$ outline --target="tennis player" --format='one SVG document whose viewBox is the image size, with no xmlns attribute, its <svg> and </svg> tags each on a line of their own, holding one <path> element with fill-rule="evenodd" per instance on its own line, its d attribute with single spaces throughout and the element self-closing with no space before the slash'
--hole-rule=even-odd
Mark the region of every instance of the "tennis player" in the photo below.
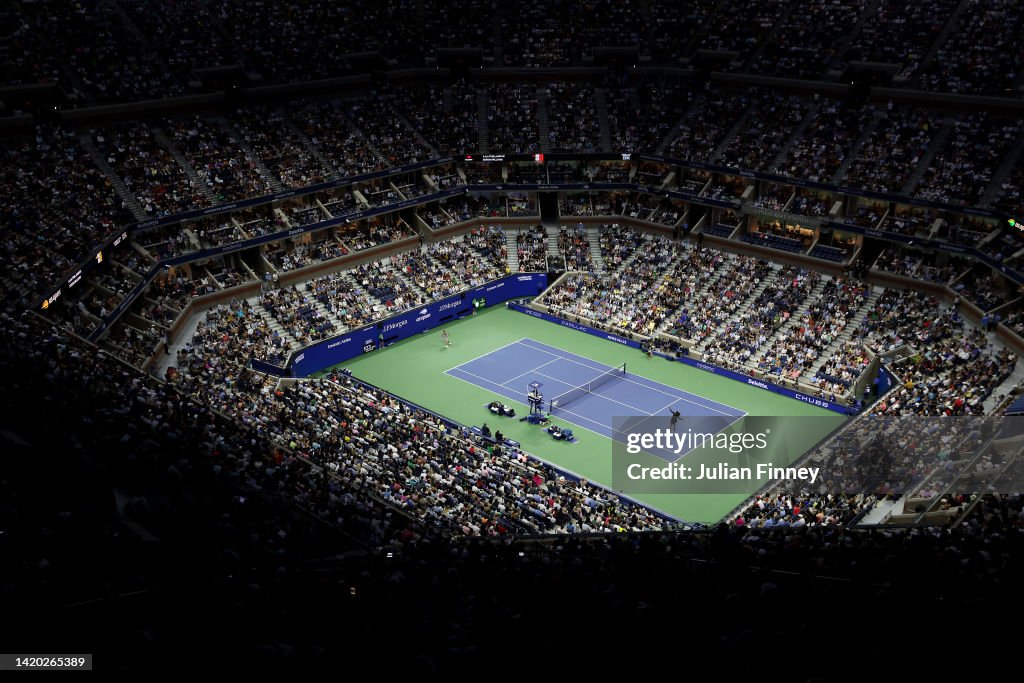
<svg viewBox="0 0 1024 683">
<path fill-rule="evenodd" d="M 675 431 L 679 420 L 681 415 L 680 411 L 678 411 L 671 407 L 670 411 L 671 415 L 670 422 L 670 428 Z"/>
<path fill-rule="evenodd" d="M 444 344 L 445 348 L 450 347 L 450 341 L 448 333 L 446 329 L 442 331 L 442 340 Z"/>
</svg>

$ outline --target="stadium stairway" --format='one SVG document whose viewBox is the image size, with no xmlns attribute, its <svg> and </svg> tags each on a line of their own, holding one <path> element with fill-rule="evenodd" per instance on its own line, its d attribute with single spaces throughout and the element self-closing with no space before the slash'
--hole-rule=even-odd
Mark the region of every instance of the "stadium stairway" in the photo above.
<svg viewBox="0 0 1024 683">
<path fill-rule="evenodd" d="M 126 185 L 121 177 L 109 163 L 96 146 L 90 133 L 84 132 L 78 136 L 83 149 L 93 160 L 96 165 L 110 181 L 112 186 L 126 207 L 132 214 L 136 221 L 143 221 L 149 218 L 135 196 Z"/>
<path fill-rule="evenodd" d="M 398 278 L 406 284 L 414 293 L 427 299 L 431 297 L 423 290 L 410 278 L 405 275 L 400 268 L 388 263 L 384 268 L 385 272 L 394 272 Z"/>
<path fill-rule="evenodd" d="M 269 311 L 259 303 L 259 297 L 255 296 L 248 299 L 254 310 L 267 324 L 271 330 L 275 331 L 285 340 L 289 342 L 296 348 L 300 345 L 294 338 Z"/>
<path fill-rule="evenodd" d="M 229 121 L 223 116 L 214 116 L 211 120 L 225 130 L 233 141 L 236 146 L 240 149 L 253 164 L 262 177 L 268 181 L 273 191 L 278 192 L 286 189 L 276 173 L 272 173 L 265 165 L 263 161 L 248 144 L 241 133 L 231 125 Z"/>
<path fill-rule="evenodd" d="M 766 47 L 773 44 L 775 38 L 783 28 L 791 14 L 799 7 L 804 4 L 800 0 L 790 0 L 786 7 L 780 14 L 767 33 L 760 37 L 760 45 L 750 56 L 743 66 L 748 67 L 756 62 L 762 55 Z M 748 69 L 744 68 L 739 71 L 745 71 Z"/>
<path fill-rule="evenodd" d="M 753 302 L 773 280 L 780 267 L 777 263 L 771 262 L 771 272 L 758 283 L 748 296 L 744 298 L 742 303 Z M 718 330 L 720 330 L 730 323 L 737 321 L 745 310 L 745 306 L 741 306 L 739 310 L 728 318 L 719 324 Z M 702 353 L 710 342 L 716 337 L 713 333 L 705 339 L 697 343 L 694 348 Z M 709 281 L 708 286 L 712 286 Z"/>
<path fill-rule="evenodd" d="M 1016 387 L 1024 382 L 1024 364 L 1019 361 L 1010 376 L 994 389 L 982 404 L 986 415 L 990 413 L 1001 401 L 1001 397 L 1005 397 Z"/>
<path fill-rule="evenodd" d="M 537 120 L 540 150 L 544 153 L 550 152 L 550 128 L 548 116 L 548 89 L 542 86 L 537 88 L 536 92 L 537 102 Z"/>
<path fill-rule="evenodd" d="M 946 142 L 952 133 L 955 119 L 948 116 L 943 122 L 942 126 L 923 155 L 906 183 L 901 190 L 901 193 L 907 196 L 913 196 L 913 192 L 920 182 L 940 149 L 944 147 Z"/>
<path fill-rule="evenodd" d="M 406 117 L 398 109 L 392 109 L 395 118 L 405 127 L 415 140 L 429 150 L 431 156 L 428 158 L 438 158 L 442 156 L 429 140 L 423 137 Z"/>
<path fill-rule="evenodd" d="M 885 113 L 880 107 L 875 107 L 872 116 L 859 138 L 853 144 L 844 158 L 843 161 L 829 182 L 840 185 L 848 173 L 850 168 L 859 156 L 859 152 L 864 143 L 868 140 L 875 131 L 881 119 L 884 117 Z"/>
<path fill-rule="evenodd" d="M 190 180 L 195 188 L 208 200 L 211 205 L 216 204 L 220 201 L 209 185 L 200 178 L 198 174 L 183 154 L 171 141 L 164 133 L 162 129 L 154 127 L 152 130 L 154 140 L 168 151 Z"/>
<path fill-rule="evenodd" d="M 557 229 L 549 229 L 547 235 L 547 253 L 550 263 L 552 258 L 557 259 L 561 257 L 561 253 L 559 249 L 559 239 L 560 231 Z"/>
<path fill-rule="evenodd" d="M 302 128 L 291 119 L 287 110 L 279 109 L 278 113 L 285 124 L 303 144 L 307 151 L 313 155 L 327 172 L 329 180 L 337 180 L 341 178 L 334 166 L 323 153 L 320 147 L 313 143 Z"/>
<path fill-rule="evenodd" d="M 731 261 L 724 261 L 718 265 L 714 272 L 701 280 L 699 285 L 694 293 L 682 301 L 680 305 L 656 328 L 656 331 L 667 333 L 668 329 L 672 324 L 676 320 L 683 309 L 692 307 L 694 303 L 707 298 L 717 284 L 729 269 Z"/>
<path fill-rule="evenodd" d="M 704 94 L 698 94 L 691 102 L 689 107 L 685 111 L 681 112 L 678 119 L 658 145 L 655 152 L 656 155 L 663 156 L 666 152 L 670 142 L 676 138 L 683 127 L 689 111 L 700 106 L 704 98 Z"/>
<path fill-rule="evenodd" d="M 859 14 L 858 18 L 853 27 L 845 33 L 832 52 L 833 56 L 827 63 L 827 67 L 820 76 L 822 80 L 838 81 L 843 74 L 839 66 L 841 61 L 848 49 L 854 38 L 858 36 L 868 20 L 877 17 L 877 9 L 882 0 L 869 0 Z"/>
<path fill-rule="evenodd" d="M 810 370 L 804 372 L 798 380 L 809 384 L 815 377 L 818 370 L 832 354 L 847 342 L 851 340 L 860 328 L 867 316 L 874 307 L 877 300 L 884 288 L 873 287 L 864 303 L 851 317 L 840 335 L 830 344 L 822 349 Z"/>
<path fill-rule="evenodd" d="M 1022 132 L 1006 154 L 981 198 L 979 203 L 982 208 L 992 208 L 1002 195 L 1003 191 L 1003 184 L 1013 171 L 1024 152 L 1024 132 Z"/>
<path fill-rule="evenodd" d="M 347 326 L 339 319 L 319 300 L 315 297 L 307 282 L 302 282 L 298 287 L 313 305 L 315 309 L 321 313 L 324 317 L 332 323 L 339 332 L 347 329 Z"/>
<path fill-rule="evenodd" d="M 594 101 L 595 112 L 599 126 L 599 137 L 601 149 L 608 152 L 612 152 L 613 143 L 611 135 L 611 129 L 608 117 L 606 97 L 606 91 L 602 88 L 596 88 L 594 91 L 593 103 Z"/>
<path fill-rule="evenodd" d="M 477 119 L 478 139 L 479 149 L 481 153 L 486 153 L 490 151 L 489 140 L 488 113 L 489 115 L 489 97 L 486 89 L 482 88 L 477 91 L 478 112 Z"/>
<path fill-rule="evenodd" d="M 919 72 L 924 72 L 936 57 L 938 52 L 958 25 L 961 16 L 967 8 L 974 4 L 973 0 L 961 0 L 957 7 L 954 9 L 949 18 L 928 50 L 920 61 Z"/>
<path fill-rule="evenodd" d="M 508 255 L 508 263 L 509 271 L 513 273 L 519 272 L 519 263 L 516 239 L 511 230 L 505 230 L 505 238 L 506 248 Z"/>
<path fill-rule="evenodd" d="M 619 272 L 623 272 L 631 268 L 634 261 L 635 261 L 638 254 L 644 247 L 640 247 L 633 252 L 616 267 L 607 269 L 608 274 L 613 275 Z"/>
<path fill-rule="evenodd" d="M 821 102 L 815 102 L 809 108 L 802 120 L 794 130 L 771 163 L 770 168 L 777 172 L 784 162 L 789 152 L 797 141 L 800 140 L 812 121 L 816 118 L 818 112 L 821 106 Z"/>
<path fill-rule="evenodd" d="M 818 301 L 822 294 L 826 284 L 831 279 L 826 276 L 819 280 L 790 317 L 778 327 L 758 349 L 757 352 L 770 348 L 774 343 L 788 336 L 796 326 L 809 311 L 810 307 Z M 746 364 L 750 367 L 756 365 L 748 360 Z M 754 353 L 750 358 L 755 360 L 758 353 Z"/>
<path fill-rule="evenodd" d="M 711 163 L 720 163 L 726 151 L 731 145 L 733 141 L 746 126 L 747 122 L 753 114 L 753 107 L 748 107 L 730 129 L 715 149 L 711 158 Z"/>
<path fill-rule="evenodd" d="M 594 265 L 594 269 L 597 274 L 603 274 L 605 270 L 604 260 L 601 254 L 600 247 L 600 234 L 598 226 L 588 225 L 586 229 L 588 242 L 590 246 L 591 261 Z"/>
</svg>

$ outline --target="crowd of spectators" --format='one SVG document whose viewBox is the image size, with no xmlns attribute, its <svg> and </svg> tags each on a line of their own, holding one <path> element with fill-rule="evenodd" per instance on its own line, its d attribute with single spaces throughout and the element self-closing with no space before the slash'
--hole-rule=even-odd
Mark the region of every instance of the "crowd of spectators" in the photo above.
<svg viewBox="0 0 1024 683">
<path fill-rule="evenodd" d="M 864 348 L 862 344 L 854 340 L 846 340 L 827 357 L 818 369 L 814 377 L 808 381 L 812 384 L 822 387 L 829 391 L 839 395 L 846 394 L 870 364 L 871 358 Z"/>
<path fill-rule="evenodd" d="M 67 0 L 52 0 L 44 3 L 18 3 L 36 32 L 34 50 L 46 54 L 58 63 L 66 77 L 58 80 L 79 92 L 85 104 L 104 104 L 129 101 L 160 99 L 185 94 L 187 87 L 189 69 L 187 65 L 154 50 L 148 38 L 132 30 L 122 19 L 120 7 L 114 3 Z"/>
<path fill-rule="evenodd" d="M 564 314 L 585 319 L 622 332 L 650 335 L 678 305 L 684 288 L 682 282 L 688 262 L 696 267 L 704 261 L 704 255 L 687 249 L 681 243 L 662 237 L 638 236 L 640 244 L 633 246 L 633 257 L 628 268 L 607 271 L 601 276 L 588 273 L 576 273 L 564 279 L 547 293 L 545 301 L 549 307 Z M 633 235 L 613 228 L 608 232 L 612 240 L 631 242 Z"/>
<path fill-rule="evenodd" d="M 553 5 L 528 2 L 518 2 L 505 14 L 502 23 L 502 55 L 505 66 L 532 67 L 564 66 L 570 64 L 576 56 L 572 53 L 580 47 L 575 42 L 578 15 L 583 14 L 571 3 Z"/>
<path fill-rule="evenodd" d="M 560 228 L 558 242 L 559 251 L 565 259 L 567 270 L 576 271 L 590 271 L 594 270 L 587 228 L 581 225 L 574 228 Z"/>
<path fill-rule="evenodd" d="M 666 82 L 651 84 L 637 84 L 633 87 L 623 84 L 613 84 L 605 89 L 606 110 L 613 151 L 631 152 L 638 151 L 656 152 L 677 121 L 688 108 L 695 95 L 686 83 Z"/>
<path fill-rule="evenodd" d="M 750 105 L 754 112 L 721 152 L 721 162 L 729 167 L 749 171 L 768 170 L 774 159 L 791 139 L 793 133 L 803 120 L 811 103 L 807 99 L 799 96 L 770 93 L 761 93 Z"/>
<path fill-rule="evenodd" d="M 402 218 L 395 221 L 373 221 L 347 228 L 339 234 L 343 244 L 356 252 L 389 243 L 400 241 L 413 235 L 413 231 Z"/>
<path fill-rule="evenodd" d="M 761 352 L 756 365 L 760 371 L 796 382 L 811 371 L 823 352 L 839 339 L 852 318 L 867 300 L 870 290 L 866 284 L 853 280 L 839 278 L 826 281 L 823 288 L 790 325 L 770 346 Z M 825 371 L 825 366 L 832 367 L 832 362 L 826 361 L 815 377 L 815 384 L 834 395 L 843 395 L 848 392 L 850 383 L 857 375 L 847 376 L 845 371 L 832 374 Z"/>
<path fill-rule="evenodd" d="M 215 121 L 208 121 L 196 116 L 188 120 L 167 121 L 166 129 L 170 132 L 172 141 L 176 148 L 182 152 L 189 163 L 219 202 L 269 194 L 273 188 L 260 171 L 258 161 L 251 158 L 239 148 L 238 139 Z"/>
<path fill-rule="evenodd" d="M 844 181 L 846 185 L 879 192 L 898 193 L 903 189 L 924 153 L 928 148 L 941 123 L 940 117 L 929 111 L 907 107 L 898 109 L 890 106 L 884 117 L 879 120 L 875 129 L 857 150 L 857 156 L 848 170 Z"/>
<path fill-rule="evenodd" d="M 878 4 L 866 18 L 843 55 L 843 61 L 847 63 L 857 61 L 875 62 L 900 65 L 898 76 L 901 80 L 914 81 L 927 53 L 936 40 L 958 4 L 958 0 L 938 0 L 926 4 L 913 2 L 913 0 L 887 0 Z"/>
<path fill-rule="evenodd" d="M 599 232 L 599 247 L 604 263 L 605 270 L 615 270 L 630 259 L 637 249 L 643 245 L 643 234 L 628 226 L 621 226 L 617 224 L 601 225 Z"/>
<path fill-rule="evenodd" d="M 145 124 L 139 123 L 127 126 L 106 128 L 94 131 L 92 135 L 98 150 L 117 173 L 148 216 L 160 217 L 205 207 L 211 203 L 173 158 L 172 154 L 154 140 L 152 130 Z"/>
<path fill-rule="evenodd" d="M 268 171 L 276 176 L 286 189 L 299 188 L 323 182 L 328 179 L 328 170 L 323 167 L 318 157 L 307 145 L 281 112 L 265 107 L 252 107 L 235 109 L 230 120 L 243 140 L 257 156 Z"/>
<path fill-rule="evenodd" d="M 508 252 L 505 231 L 499 226 L 488 225 L 475 228 L 465 236 L 465 241 L 471 245 L 477 252 L 491 264 L 500 270 L 504 271 L 508 269 Z"/>
<path fill-rule="evenodd" d="M 349 253 L 346 247 L 331 235 L 321 240 L 313 242 L 295 244 L 291 249 L 283 249 L 279 251 L 268 251 L 267 256 L 281 272 L 286 272 L 343 256 Z"/>
<path fill-rule="evenodd" d="M 547 272 L 548 237 L 543 227 L 539 225 L 529 229 L 520 230 L 516 237 L 516 246 L 520 272 Z"/>
<path fill-rule="evenodd" d="M 892 367 L 904 384 L 886 394 L 872 409 L 875 414 L 888 416 L 917 415 L 927 416 L 976 415 L 984 414 L 984 401 L 1012 372 L 1016 364 L 1017 356 L 1006 348 L 994 349 L 984 333 L 973 328 L 919 348 L 916 354 Z"/>
<path fill-rule="evenodd" d="M 370 294 L 383 305 L 388 315 L 425 303 L 425 299 L 416 293 L 395 268 L 395 264 L 389 259 L 376 261 L 362 264 L 350 272 L 351 276 L 361 287 L 364 291 Z M 376 312 L 380 312 L 379 307 L 373 306 Z"/>
<path fill-rule="evenodd" d="M 374 304 L 369 295 L 359 287 L 348 273 L 333 273 L 307 282 L 307 289 L 345 329 L 355 329 L 387 316 L 387 310 L 384 304 Z"/>
<path fill-rule="evenodd" d="M 384 160 L 368 143 L 365 137 L 354 129 L 352 123 L 343 113 L 336 102 L 314 102 L 295 112 L 294 119 L 312 143 L 332 166 L 335 173 L 342 178 L 366 174 L 387 166 Z"/>
<path fill-rule="evenodd" d="M 831 100 L 826 100 L 820 104 L 817 112 L 804 132 L 796 139 L 775 171 L 793 178 L 801 178 L 817 182 L 828 182 L 839 169 L 853 146 L 862 134 L 871 118 L 873 110 L 869 104 L 856 107 Z"/>
<path fill-rule="evenodd" d="M 250 356 L 284 366 L 290 351 L 295 347 L 295 343 L 272 328 L 248 301 L 233 299 L 205 311 L 190 340 L 176 354 L 176 367 L 181 376 L 189 379 L 189 393 L 197 399 L 212 399 L 216 394 L 208 395 L 210 388 L 232 383 L 224 373 L 237 373 Z"/>
<path fill-rule="evenodd" d="M 1017 139 L 1023 129 L 1018 121 L 992 119 L 987 112 L 963 113 L 954 123 L 950 138 L 933 159 L 915 192 L 916 196 L 933 201 L 963 203 L 967 205 L 975 205 L 987 189 L 1005 152 Z"/>
<path fill-rule="evenodd" d="M 488 87 L 488 101 L 490 105 L 488 116 L 489 147 L 491 152 L 510 153 L 533 153 L 539 151 L 539 135 L 537 111 L 537 93 L 535 88 L 528 84 L 490 83 Z"/>
<path fill-rule="evenodd" d="M 315 305 L 315 297 L 308 296 L 306 291 L 300 291 L 296 285 L 282 288 L 274 288 L 264 291 L 259 298 L 259 304 L 272 315 L 300 346 L 304 346 L 332 335 L 336 333 L 335 324 Z"/>
<path fill-rule="evenodd" d="M 591 85 L 562 82 L 555 82 L 547 85 L 546 90 L 547 98 L 548 140 L 547 148 L 554 152 L 594 152 L 600 147 L 600 127 L 598 122 L 594 100 L 594 89 Z"/>
<path fill-rule="evenodd" d="M 424 250 L 414 251 L 403 255 L 400 262 L 402 273 L 420 289 L 433 299 L 440 299 L 471 287 L 478 286 L 504 275 L 506 269 L 498 267 L 492 262 L 482 262 L 470 247 L 460 238 L 453 238 L 444 241 L 432 243 Z"/>
<path fill-rule="evenodd" d="M 39 125 L 31 136 L 4 141 L 0 148 L 0 191 L 5 199 L 0 212 L 5 228 L 3 265 L 5 288 L 13 300 L 39 294 L 44 287 L 53 285 L 98 243 L 133 220 L 127 205 L 117 194 L 110 181 L 95 167 L 72 130 L 50 125 Z"/>
<path fill-rule="evenodd" d="M 724 0 L 701 25 L 698 39 L 695 44 L 695 49 L 737 53 L 732 61 L 745 64 L 761 44 L 764 36 L 768 35 L 775 24 L 783 15 L 788 3 L 784 0 L 769 0 L 762 2 L 755 0 Z"/>
<path fill-rule="evenodd" d="M 939 47 L 934 57 L 919 73 L 920 84 L 925 90 L 979 95 L 1019 97 L 1018 80 L 1022 61 L 1014 37 L 1024 28 L 1024 13 L 1018 3 L 1011 0 L 969 0 L 967 7 L 959 16 L 956 27 Z"/>
<path fill-rule="evenodd" d="M 443 155 L 457 155 L 477 151 L 479 144 L 479 132 L 477 120 L 479 111 L 476 88 L 463 78 L 444 85 L 432 83 L 416 88 L 409 88 L 398 91 L 398 104 L 420 137 L 432 144 Z"/>
<path fill-rule="evenodd" d="M 665 328 L 668 334 L 690 340 L 699 345 L 718 333 L 719 328 L 739 311 L 757 286 L 771 271 L 768 263 L 753 258 L 704 250 L 712 258 L 707 267 L 708 284 L 702 288 L 692 281 L 684 291 L 684 303 Z M 717 268 L 717 275 L 713 274 Z"/>
<path fill-rule="evenodd" d="M 666 155 L 673 158 L 706 163 L 711 161 L 716 150 L 733 126 L 750 109 L 753 99 L 758 95 L 756 91 L 722 91 L 706 92 L 702 98 L 695 102 L 687 112 L 677 134 L 669 143 L 666 150 Z"/>
<path fill-rule="evenodd" d="M 951 287 L 956 294 L 963 300 L 970 301 L 983 311 L 990 311 L 1006 303 L 1017 296 L 1016 288 L 1012 289 L 997 283 L 990 268 L 978 265 L 971 268 L 954 282 Z"/>
<path fill-rule="evenodd" d="M 400 116 L 395 108 L 402 102 L 398 93 L 388 89 L 372 92 L 366 99 L 348 103 L 347 112 L 356 127 L 366 138 L 369 144 L 384 160 L 387 166 L 392 167 L 429 159 L 433 156 L 427 146 Z"/>
<path fill-rule="evenodd" d="M 867 0 L 812 0 L 797 7 L 791 5 L 791 10 L 780 19 L 774 29 L 766 38 L 762 49 L 752 61 L 750 68 L 752 72 L 764 75 L 805 79 L 816 79 L 823 75 L 835 55 L 835 49 L 852 31 L 864 9 L 868 4 Z"/>
<path fill-rule="evenodd" d="M 714 337 L 709 338 L 701 349 L 705 358 L 720 365 L 734 368 L 745 363 L 757 354 L 758 350 L 785 324 L 796 314 L 823 277 L 819 273 L 791 266 L 783 266 L 767 277 L 760 292 L 731 319 L 725 323 Z"/>
</svg>

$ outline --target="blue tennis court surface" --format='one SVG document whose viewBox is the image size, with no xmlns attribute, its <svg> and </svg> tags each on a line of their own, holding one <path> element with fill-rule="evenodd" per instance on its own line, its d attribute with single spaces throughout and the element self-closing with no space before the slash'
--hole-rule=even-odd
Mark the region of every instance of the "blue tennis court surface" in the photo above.
<svg viewBox="0 0 1024 683">
<path fill-rule="evenodd" d="M 624 435 L 614 433 L 612 425 L 614 416 L 649 416 L 632 422 L 630 430 L 636 432 L 639 422 L 651 421 L 642 425 L 643 432 L 670 427 L 670 408 L 679 411 L 684 417 L 676 429 L 717 433 L 747 414 L 743 411 L 631 373 L 627 363 L 625 375 L 613 378 L 554 411 L 554 418 L 621 441 Z M 445 371 L 447 374 L 490 391 L 499 396 L 525 404 L 530 382 L 541 382 L 546 405 L 549 400 L 596 379 L 614 368 L 530 338 L 524 338 Z M 653 453 L 663 459 L 673 461 L 685 455 L 684 451 L 679 453 Z"/>
</svg>

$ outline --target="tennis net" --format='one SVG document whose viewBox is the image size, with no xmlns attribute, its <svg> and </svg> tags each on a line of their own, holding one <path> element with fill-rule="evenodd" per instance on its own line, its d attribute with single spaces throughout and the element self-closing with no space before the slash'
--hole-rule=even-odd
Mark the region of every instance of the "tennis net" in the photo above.
<svg viewBox="0 0 1024 683">
<path fill-rule="evenodd" d="M 599 387 L 614 379 L 624 377 L 626 373 L 626 364 L 623 363 L 618 366 L 611 369 L 597 377 L 583 384 L 573 388 L 561 394 L 550 400 L 549 407 L 549 411 L 553 413 L 559 408 L 563 408 L 569 403 L 583 396 L 593 392 Z"/>
</svg>

